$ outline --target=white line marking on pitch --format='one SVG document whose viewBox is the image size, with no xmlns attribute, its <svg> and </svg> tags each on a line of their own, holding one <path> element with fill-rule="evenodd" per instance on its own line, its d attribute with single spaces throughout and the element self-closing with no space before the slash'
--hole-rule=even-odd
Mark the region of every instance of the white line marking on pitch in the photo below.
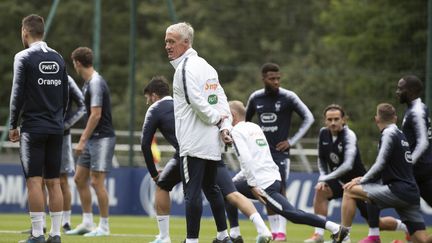
<svg viewBox="0 0 432 243">
<path fill-rule="evenodd" d="M 110 236 L 119 237 L 154 237 L 154 235 L 138 234 L 110 234 Z M 22 232 L 20 231 L 4 230 L 0 230 L 0 234 L 22 234 Z"/>
</svg>

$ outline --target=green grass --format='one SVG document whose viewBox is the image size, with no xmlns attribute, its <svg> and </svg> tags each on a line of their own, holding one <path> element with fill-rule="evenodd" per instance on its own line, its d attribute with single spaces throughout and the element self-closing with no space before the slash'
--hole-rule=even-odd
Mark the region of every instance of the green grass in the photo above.
<svg viewBox="0 0 432 243">
<path fill-rule="evenodd" d="M 67 243 L 78 243 L 82 242 L 93 243 L 114 243 L 147 242 L 151 241 L 158 232 L 156 220 L 153 218 L 141 216 L 110 216 L 111 236 L 98 238 L 87 238 L 80 236 L 70 236 L 62 235 L 62 242 Z M 28 214 L 0 214 L 0 242 L 18 242 L 28 236 L 19 232 L 30 227 L 30 220 Z M 288 222 L 287 228 L 288 242 L 302 242 L 313 233 L 313 228 L 309 226 L 297 225 Z M 186 233 L 185 218 L 171 217 L 170 230 L 172 242 L 181 242 L 185 237 Z M 207 243 L 212 241 L 216 234 L 216 230 L 213 219 L 209 218 L 203 218 L 201 223 L 200 238 L 200 242 Z M 256 235 L 255 229 L 253 225 L 250 221 L 242 220 L 240 223 L 241 227 L 241 231 L 246 243 L 253 243 Z M 352 242 L 356 242 L 368 234 L 368 229 L 366 225 L 362 224 L 357 224 L 353 226 L 351 236 Z M 401 232 L 381 232 L 381 238 L 382 242 L 390 242 L 394 239 L 403 239 L 405 235 Z M 72 225 L 77 225 L 82 218 L 78 215 L 72 216 Z M 326 231 L 325 239 L 329 239 L 329 235 Z"/>
</svg>

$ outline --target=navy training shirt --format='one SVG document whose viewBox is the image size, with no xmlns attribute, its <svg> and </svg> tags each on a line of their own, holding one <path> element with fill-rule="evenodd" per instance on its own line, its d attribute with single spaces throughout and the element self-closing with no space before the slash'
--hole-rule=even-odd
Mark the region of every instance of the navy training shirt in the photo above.
<svg viewBox="0 0 432 243">
<path fill-rule="evenodd" d="M 410 145 L 410 148 L 412 152 L 412 157 L 414 164 L 414 170 L 423 168 L 422 164 L 432 164 L 432 137 L 431 124 L 429 116 L 429 112 L 427 106 L 423 103 L 422 103 L 420 98 L 411 101 L 406 111 L 404 117 L 402 124 L 402 130 L 406 137 Z"/>
<path fill-rule="evenodd" d="M 255 113 L 257 113 L 258 119 L 258 124 L 265 134 L 268 141 L 273 160 L 280 161 L 289 158 L 289 151 L 277 151 L 276 146 L 280 141 L 288 140 L 291 146 L 298 142 L 305 134 L 312 124 L 314 120 L 312 113 L 308 108 L 294 92 L 287 90 L 283 88 L 279 88 L 278 94 L 271 94 L 262 89 L 258 90 L 251 94 L 246 107 L 246 121 L 251 121 Z M 300 126 L 298 131 L 290 138 L 289 138 L 292 116 L 293 111 L 301 117 L 303 121 Z"/>
<path fill-rule="evenodd" d="M 166 96 L 152 104 L 147 111 L 143 124 L 142 130 L 141 143 L 141 147 L 142 151 L 148 170 L 152 177 L 159 175 L 154 164 L 153 155 L 151 150 L 151 146 L 152 140 L 157 129 L 161 132 L 164 137 L 176 150 L 174 158 L 180 161 L 179 152 L 179 146 L 175 134 L 175 122 L 174 111 L 173 98 L 169 96 Z"/>
<path fill-rule="evenodd" d="M 69 94 L 69 100 L 66 112 L 66 114 L 64 122 L 64 129 L 65 129 L 64 133 L 65 135 L 70 134 L 70 128 L 83 117 L 86 112 L 85 104 L 84 101 L 84 97 L 81 90 L 80 89 L 77 85 L 74 80 L 71 76 L 68 76 Z M 76 107 L 77 108 L 73 109 L 73 103 L 75 103 Z"/>
<path fill-rule="evenodd" d="M 111 106 L 110 93 L 109 88 L 106 82 L 100 74 L 94 71 L 90 80 L 85 82 L 83 88 L 82 87 L 88 118 L 91 114 L 91 107 L 102 107 L 102 112 L 101 117 L 98 123 L 91 136 L 91 138 L 96 138 L 111 137 L 115 136 L 114 129 L 112 123 Z"/>
<path fill-rule="evenodd" d="M 379 145 L 379 151 L 375 162 L 369 170 L 363 177 L 360 182 L 362 184 L 375 181 L 377 179 L 381 179 L 383 184 L 388 186 L 393 193 L 403 200 L 409 203 L 418 205 L 420 202 L 420 195 L 413 173 L 411 153 L 408 142 L 404 134 L 398 128 L 395 124 L 392 124 L 383 129 Z"/>
<path fill-rule="evenodd" d="M 64 115 L 68 101 L 68 80 L 64 58 L 54 50 L 48 47 L 46 43 L 42 41 L 38 41 L 33 43 L 26 49 L 16 54 L 14 59 L 13 78 L 13 83 L 10 101 L 10 119 L 9 124 L 11 129 L 17 129 L 19 117 L 21 112 L 21 132 L 48 134 L 63 134 L 64 126 Z"/>
<path fill-rule="evenodd" d="M 333 137 L 329 129 L 324 127 L 320 131 L 318 145 L 318 166 L 321 175 L 319 181 L 328 181 L 333 179 L 337 179 L 344 183 L 346 183 L 357 177 L 362 176 L 367 172 L 362 162 L 357 142 L 357 138 L 355 134 L 348 126 L 344 126 L 342 130 L 338 134 L 335 141 L 333 141 Z"/>
</svg>

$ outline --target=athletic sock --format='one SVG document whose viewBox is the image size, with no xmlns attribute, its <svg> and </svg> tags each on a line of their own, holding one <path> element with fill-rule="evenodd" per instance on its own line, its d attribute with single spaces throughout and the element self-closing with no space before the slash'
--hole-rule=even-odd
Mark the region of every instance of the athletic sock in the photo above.
<svg viewBox="0 0 432 243">
<path fill-rule="evenodd" d="M 268 215 L 268 219 L 270 227 L 271 232 L 273 233 L 277 233 L 279 229 L 279 219 L 278 215 Z"/>
<path fill-rule="evenodd" d="M 379 228 L 375 227 L 373 228 L 369 228 L 369 231 L 368 236 L 378 236 L 379 238 L 380 234 Z"/>
<path fill-rule="evenodd" d="M 100 217 L 99 225 L 98 227 L 103 230 L 108 232 L 109 230 L 109 222 L 108 217 Z"/>
<path fill-rule="evenodd" d="M 50 212 L 51 222 L 51 226 L 50 235 L 53 236 L 58 235 L 59 237 L 61 233 L 60 233 L 62 218 L 62 211 L 58 211 L 60 212 Z"/>
<path fill-rule="evenodd" d="M 334 234 L 338 232 L 340 228 L 340 225 L 335 223 L 331 221 L 327 221 L 325 225 L 325 229 L 326 229 L 332 232 L 332 234 Z"/>
<path fill-rule="evenodd" d="M 43 228 L 46 228 L 46 214 L 47 213 L 43 212 Z"/>
<path fill-rule="evenodd" d="M 70 219 L 71 215 L 71 210 L 67 210 L 69 211 L 63 211 L 62 221 L 62 225 L 68 224 L 71 225 Z"/>
<path fill-rule="evenodd" d="M 93 214 L 91 213 L 83 213 L 83 219 L 82 223 L 86 226 L 93 226 L 94 223 L 93 218 Z"/>
<path fill-rule="evenodd" d="M 199 243 L 198 238 L 192 238 L 194 239 L 187 238 L 186 241 L 186 243 L 198 243 L 198 241 Z"/>
<path fill-rule="evenodd" d="M 318 234 L 322 236 L 324 235 L 324 229 L 322 228 L 315 227 L 315 234 Z M 326 216 L 317 214 L 318 217 L 324 220 L 326 220 Z"/>
<path fill-rule="evenodd" d="M 398 219 L 396 219 L 397 223 L 396 231 L 399 231 L 408 232 L 406 225 L 400 220 Z"/>
<path fill-rule="evenodd" d="M 35 237 L 37 237 L 44 234 L 43 229 L 43 216 L 44 212 L 30 212 L 31 221 L 32 227 L 32 232 L 31 234 Z"/>
<path fill-rule="evenodd" d="M 229 234 L 231 238 L 236 238 L 241 235 L 240 228 L 239 226 L 235 226 L 235 227 L 230 228 Z"/>
<path fill-rule="evenodd" d="M 157 215 L 156 218 L 158 222 L 159 234 L 159 238 L 162 239 L 169 237 L 169 220 L 170 216 L 168 215 Z"/>
<path fill-rule="evenodd" d="M 227 230 L 222 230 L 224 231 L 217 232 L 217 236 L 215 237 L 219 240 L 222 240 L 226 238 L 227 236 L 228 238 L 228 234 Z"/>
<path fill-rule="evenodd" d="M 258 235 L 268 235 L 270 236 L 271 234 L 260 214 L 257 212 L 255 213 L 253 213 L 249 218 L 254 224 L 256 228 Z M 240 229 L 239 231 L 239 236 L 240 234 Z M 237 228 L 239 228 L 238 226 Z M 231 234 L 231 231 L 230 232 Z"/>
<path fill-rule="evenodd" d="M 287 222 L 286 218 L 280 215 L 278 215 L 279 224 L 279 228 L 278 232 L 282 233 L 286 235 L 286 228 Z"/>
</svg>

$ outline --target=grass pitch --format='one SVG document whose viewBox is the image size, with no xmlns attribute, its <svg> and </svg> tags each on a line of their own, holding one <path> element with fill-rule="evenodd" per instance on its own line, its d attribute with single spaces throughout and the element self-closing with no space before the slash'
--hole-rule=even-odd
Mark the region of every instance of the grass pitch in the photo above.
<svg viewBox="0 0 432 243">
<path fill-rule="evenodd" d="M 70 236 L 62 235 L 62 243 L 116 243 L 149 242 L 153 240 L 155 235 L 158 234 L 156 219 L 144 216 L 110 216 L 111 236 L 107 237 L 89 238 L 81 236 Z M 28 235 L 19 233 L 30 227 L 30 220 L 28 214 L 0 214 L 0 242 L 10 243 L 25 239 Z M 287 242 L 296 242 L 301 243 L 313 233 L 313 227 L 288 223 L 287 228 Z M 170 230 L 171 238 L 172 242 L 180 242 L 185 238 L 186 232 L 185 218 L 171 217 Z M 205 243 L 210 243 L 216 234 L 216 230 L 214 222 L 212 218 L 203 218 L 201 222 L 200 238 L 200 242 Z M 242 220 L 240 222 L 241 232 L 246 243 L 255 243 L 256 232 L 253 225 L 250 221 Z M 357 242 L 368 234 L 367 224 L 357 224 L 352 227 L 351 238 L 352 242 Z M 395 239 L 404 239 L 404 234 L 401 232 L 381 232 L 381 239 L 383 243 L 390 242 Z M 81 215 L 72 215 L 72 223 L 74 227 L 81 222 Z M 326 232 L 325 238 L 329 240 L 329 233 Z M 49 230 L 49 217 L 47 217 L 48 232 Z M 95 222 L 98 222 L 98 218 L 95 218 Z"/>
</svg>

